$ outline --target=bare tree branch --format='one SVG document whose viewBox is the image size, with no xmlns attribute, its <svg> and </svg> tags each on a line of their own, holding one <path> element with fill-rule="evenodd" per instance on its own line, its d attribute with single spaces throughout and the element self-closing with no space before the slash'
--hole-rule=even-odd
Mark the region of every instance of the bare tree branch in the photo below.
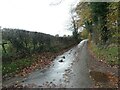
<svg viewBox="0 0 120 90">
<path fill-rule="evenodd" d="M 58 0 L 58 2 L 53 2 L 48 5 L 52 6 L 55 6 L 60 4 L 64 1 L 62 0 Z"/>
</svg>

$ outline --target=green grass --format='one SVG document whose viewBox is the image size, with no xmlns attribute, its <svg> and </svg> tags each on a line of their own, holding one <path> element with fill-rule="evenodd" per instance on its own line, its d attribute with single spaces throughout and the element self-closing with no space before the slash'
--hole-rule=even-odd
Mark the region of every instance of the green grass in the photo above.
<svg viewBox="0 0 120 90">
<path fill-rule="evenodd" d="M 100 48 L 99 46 L 99 48 L 94 44 L 92 42 L 91 48 L 93 52 L 99 59 L 106 60 L 106 61 L 108 64 L 113 65 L 120 64 L 120 61 L 118 61 L 118 47 L 116 46 L 112 46 L 105 48 Z"/>
<path fill-rule="evenodd" d="M 8 76 L 11 75 L 15 75 L 15 73 L 19 72 L 21 70 L 26 67 L 30 66 L 34 61 L 36 57 L 37 56 L 33 56 L 31 55 L 37 52 L 39 55 L 39 51 L 42 52 L 54 52 L 56 53 L 61 51 L 74 45 L 75 44 L 62 43 L 56 44 L 52 46 L 46 46 L 40 47 L 36 49 L 36 52 L 32 52 L 33 47 L 32 46 L 29 48 L 30 52 L 30 54 L 32 57 L 27 56 L 22 59 L 20 59 L 16 58 L 16 53 L 15 55 L 16 51 L 16 48 L 12 46 L 12 45 L 9 41 L 8 44 L 5 44 L 5 48 L 7 53 L 1 53 L 2 55 L 3 62 L 2 65 L 2 75 Z M 2 51 L 2 45 L 0 48 L 1 52 Z"/>
<path fill-rule="evenodd" d="M 32 59 L 28 58 L 23 58 L 25 59 L 21 59 L 14 62 L 8 63 L 2 65 L 2 71 L 3 75 L 10 74 L 11 73 L 12 74 L 17 72 L 26 67 L 31 65 L 32 63 Z"/>
</svg>

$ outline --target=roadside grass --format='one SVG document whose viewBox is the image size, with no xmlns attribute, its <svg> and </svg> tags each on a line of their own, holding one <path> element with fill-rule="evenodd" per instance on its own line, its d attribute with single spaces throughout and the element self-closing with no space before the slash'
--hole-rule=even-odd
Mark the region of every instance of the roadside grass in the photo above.
<svg viewBox="0 0 120 90">
<path fill-rule="evenodd" d="M 32 58 L 23 58 L 25 59 L 21 59 L 14 62 L 3 64 L 2 65 L 2 74 L 7 76 L 7 74 L 14 74 L 18 72 L 24 68 L 30 66 L 31 65 L 33 61 Z"/>
<path fill-rule="evenodd" d="M 112 66 L 120 64 L 120 61 L 118 59 L 118 47 L 115 45 L 111 45 L 106 48 L 103 48 L 99 47 L 93 43 L 90 43 L 89 46 L 92 51 L 96 56 L 97 58 L 106 62 L 110 65 Z"/>
<path fill-rule="evenodd" d="M 7 51 L 7 53 L 2 53 L 1 52 L 2 56 L 6 57 L 3 62 L 3 59 L 2 61 L 2 65 L 1 70 L 2 68 L 1 72 L 2 70 L 2 76 L 9 77 L 9 76 L 13 76 L 17 73 L 18 73 L 23 69 L 30 66 L 35 62 L 37 55 L 38 54 L 32 54 L 31 56 L 27 56 L 21 59 L 12 60 L 11 56 L 13 56 L 13 53 L 10 53 L 8 49 L 9 46 L 10 45 L 5 45 L 8 46 L 6 49 Z M 50 51 L 51 52 L 58 52 L 59 51 L 58 48 L 54 48 L 52 47 Z M 2 46 L 0 49 L 2 50 Z"/>
<path fill-rule="evenodd" d="M 6 49 L 8 53 L 2 53 L 2 56 L 6 57 L 1 59 L 3 59 L 2 62 L 2 74 L 3 78 L 10 77 L 14 77 L 14 75 L 15 75 L 25 68 L 30 66 L 35 62 L 37 61 L 35 60 L 39 60 L 37 58 L 40 53 L 44 53 L 47 52 L 45 53 L 50 52 L 51 54 L 54 53 L 58 53 L 62 51 L 71 48 L 69 47 L 73 47 L 73 45 L 60 45 L 62 46 L 58 45 L 60 46 L 51 47 L 47 49 L 46 47 L 46 51 L 43 51 L 39 53 L 32 53 L 31 56 L 27 56 L 22 58 L 22 59 L 17 58 L 17 59 L 12 58 L 15 57 L 14 55 L 15 54 L 11 52 L 10 54 L 8 51 L 8 49 Z M 12 55 L 13 57 L 11 57 Z"/>
</svg>

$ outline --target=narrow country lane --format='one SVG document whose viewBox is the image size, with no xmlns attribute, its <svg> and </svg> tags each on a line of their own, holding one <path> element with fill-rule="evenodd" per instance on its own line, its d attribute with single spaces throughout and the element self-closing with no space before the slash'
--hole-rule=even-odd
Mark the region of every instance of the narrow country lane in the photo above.
<svg viewBox="0 0 120 90">
<path fill-rule="evenodd" d="M 0 0 L 1 5 L 0 6 L 0 10 L 2 13 L 0 19 L 0 34 L 1 38 L 0 46 L 1 64 L 0 62 L 1 76 L 1 84 L 0 86 L 2 90 L 15 89 L 33 89 L 35 88 L 39 90 L 48 88 L 49 89 L 57 88 L 64 89 L 76 88 L 79 89 L 90 89 L 97 88 L 95 89 L 104 88 L 112 88 L 116 89 L 119 88 L 120 80 L 119 72 L 120 68 L 119 67 L 120 63 L 119 56 L 119 47 L 118 45 L 119 39 L 118 28 L 119 30 L 120 19 L 118 13 L 120 6 L 119 0 L 114 0 L 114 2 L 109 2 L 98 0 L 94 2 L 90 0 L 86 1 L 82 0 L 11 0 L 13 1 L 7 0 Z"/>
<path fill-rule="evenodd" d="M 88 88 L 92 86 L 92 82 L 93 82 L 91 78 L 90 79 L 89 70 L 87 64 L 88 57 L 86 49 L 87 47 L 87 39 L 82 41 L 79 44 L 63 54 L 63 55 L 58 56 L 54 61 L 50 67 L 43 70 L 37 70 L 33 72 L 28 76 L 21 81 L 17 77 L 17 80 L 21 83 L 19 84 L 25 85 L 29 85 L 33 87 L 41 87 L 45 88 L 49 87 L 56 88 L 54 87 L 63 88 Z M 10 82 L 12 81 L 8 81 L 8 83 Z M 15 78 L 14 81 L 16 80 Z"/>
</svg>

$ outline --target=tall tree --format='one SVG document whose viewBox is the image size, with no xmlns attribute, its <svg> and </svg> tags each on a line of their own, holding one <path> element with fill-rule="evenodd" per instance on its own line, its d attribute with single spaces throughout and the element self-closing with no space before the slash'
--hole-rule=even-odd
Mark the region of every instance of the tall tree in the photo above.
<svg viewBox="0 0 120 90">
<path fill-rule="evenodd" d="M 91 8 L 92 16 L 94 23 L 98 28 L 99 26 L 98 30 L 99 28 L 99 32 L 101 36 L 100 38 L 101 44 L 105 44 L 107 41 L 109 37 L 109 30 L 107 28 L 107 21 L 108 7 L 109 3 L 105 2 L 91 2 L 90 4 Z"/>
</svg>

